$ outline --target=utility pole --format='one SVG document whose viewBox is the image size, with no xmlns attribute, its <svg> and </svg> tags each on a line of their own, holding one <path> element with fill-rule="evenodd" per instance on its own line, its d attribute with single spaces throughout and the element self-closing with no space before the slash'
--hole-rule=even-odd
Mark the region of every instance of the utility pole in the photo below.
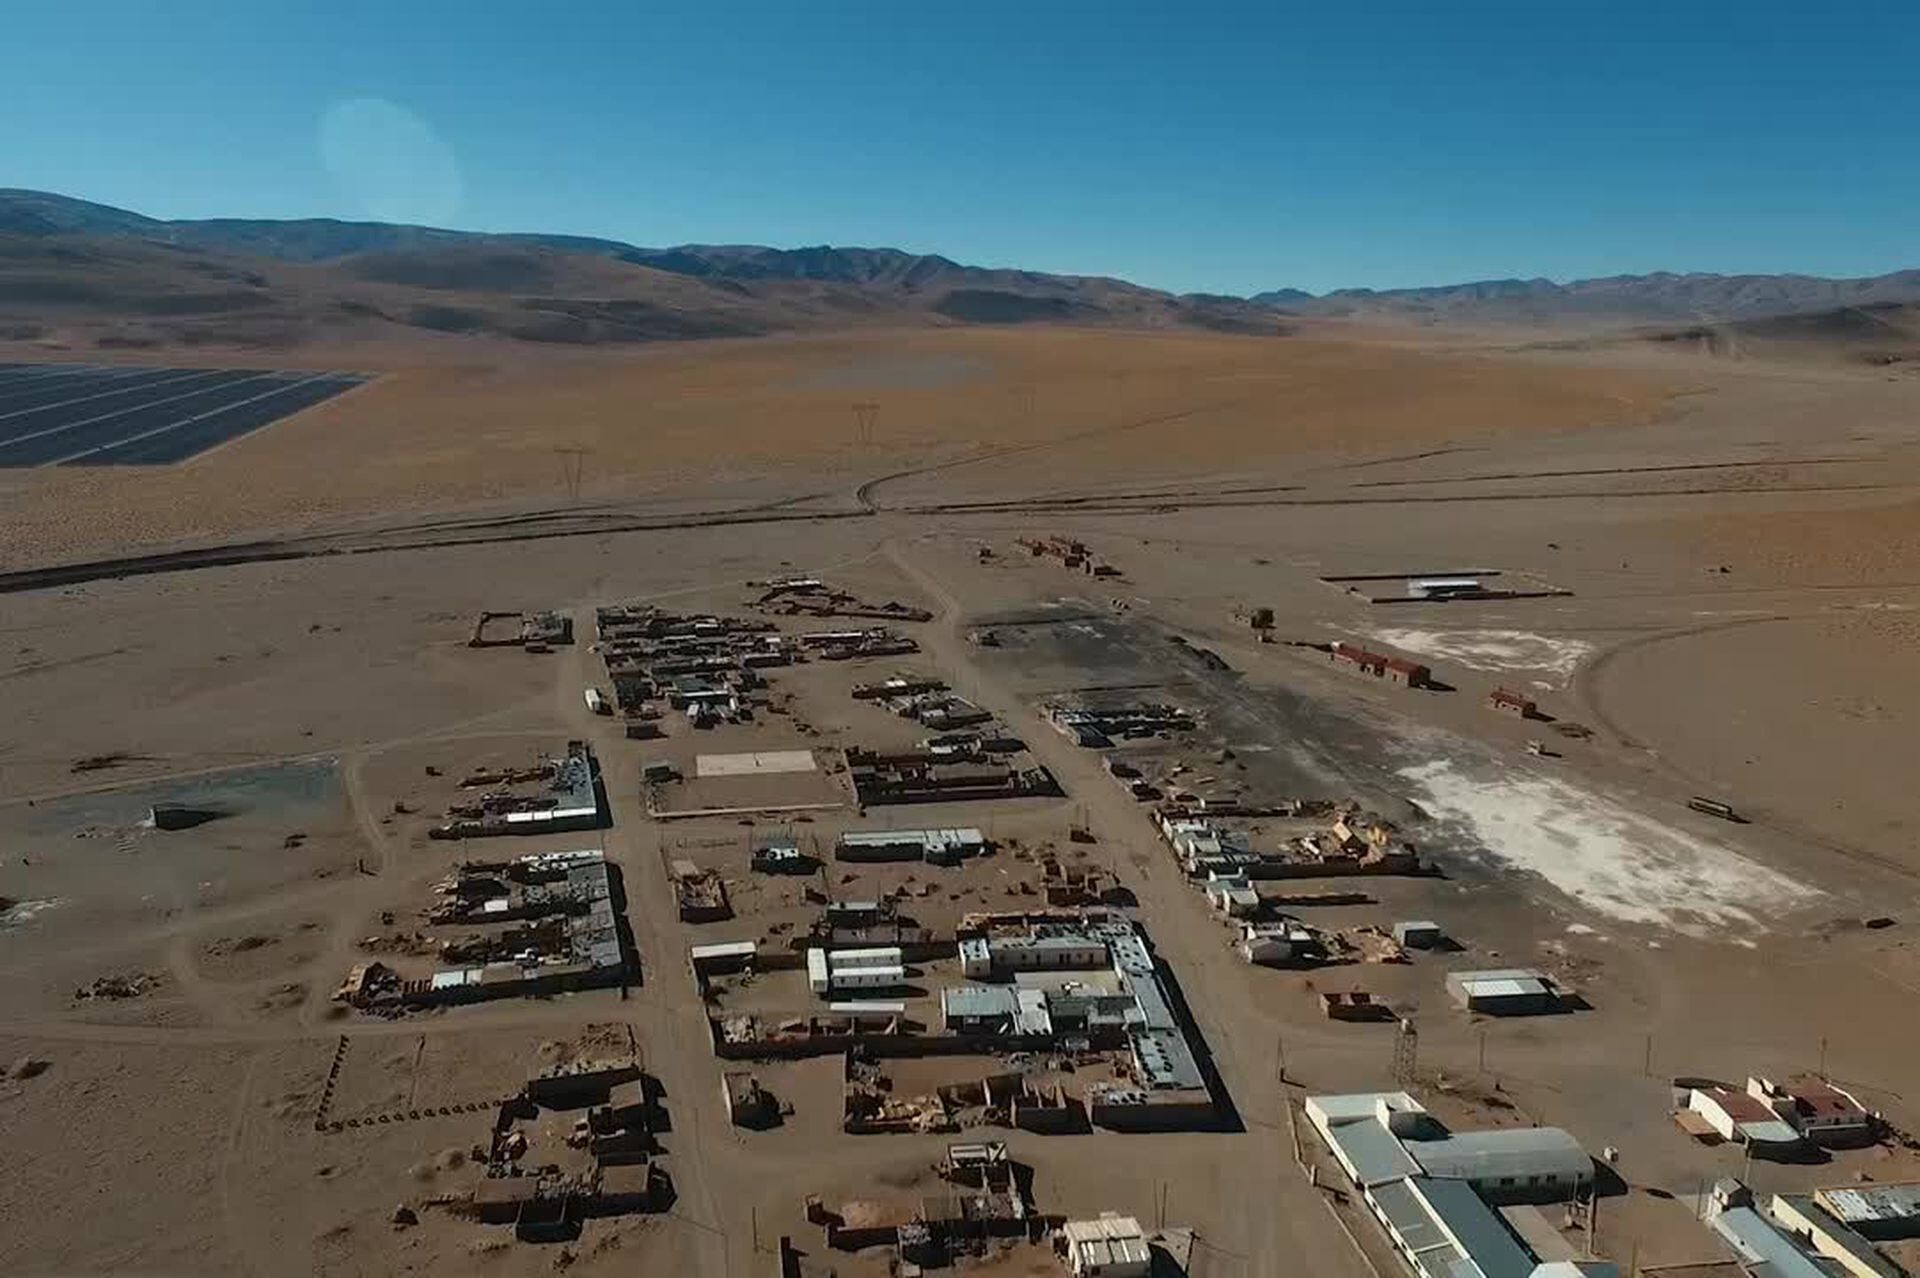
<svg viewBox="0 0 1920 1278">
<path fill-rule="evenodd" d="M 563 481 L 568 491 L 569 500 L 577 500 L 581 486 L 584 458 L 589 450 L 582 447 L 572 446 L 570 447 L 555 447 L 554 451 L 559 458 L 562 470 Z"/>
<path fill-rule="evenodd" d="M 1412 1084 L 1417 1073 L 1419 1044 L 1417 1028 L 1411 1018 L 1405 1018 L 1400 1021 L 1396 1031 L 1392 1069 L 1392 1078 L 1404 1088 Z"/>
<path fill-rule="evenodd" d="M 1645 1037 L 1645 1052 L 1643 1066 L 1643 1074 L 1647 1077 L 1652 1077 L 1652 1070 L 1651 1066 L 1653 1050 L 1653 1035 L 1650 1031 Z"/>
</svg>

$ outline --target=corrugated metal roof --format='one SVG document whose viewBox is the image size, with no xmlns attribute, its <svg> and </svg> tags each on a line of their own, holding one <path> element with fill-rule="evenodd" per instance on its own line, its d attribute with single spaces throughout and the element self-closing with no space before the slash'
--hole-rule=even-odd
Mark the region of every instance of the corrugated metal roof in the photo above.
<svg viewBox="0 0 1920 1278">
<path fill-rule="evenodd" d="M 1081 1268 L 1104 1268 L 1116 1265 L 1142 1265 L 1150 1263 L 1151 1251 L 1135 1218 L 1108 1215 L 1095 1220 L 1066 1222 L 1062 1231 Z"/>
<path fill-rule="evenodd" d="M 1520 969 L 1452 972 L 1447 979 L 1451 987 L 1474 999 L 1517 997 L 1551 996 L 1555 988 L 1550 978 L 1538 971 Z"/>
<path fill-rule="evenodd" d="M 1381 1185 L 1371 1192 L 1377 1208 L 1410 1252 L 1431 1254 L 1435 1249 L 1450 1249 L 1456 1258 L 1460 1255 L 1407 1179 L 1397 1179 Z"/>
<path fill-rule="evenodd" d="M 1400 1140 L 1374 1118 L 1338 1124 L 1330 1129 L 1329 1137 L 1355 1182 L 1364 1189 L 1419 1174 L 1422 1168 L 1407 1151 Z"/>
<path fill-rule="evenodd" d="M 1406 1150 L 1432 1178 L 1483 1181 L 1512 1178 L 1519 1183 L 1532 1176 L 1549 1176 L 1561 1179 L 1592 1176 L 1592 1160 L 1571 1134 L 1555 1127 L 1495 1129 L 1462 1133 L 1437 1139 L 1406 1142 Z"/>
<path fill-rule="evenodd" d="M 1901 1278 L 1906 1271 L 1890 1262 L 1870 1241 L 1827 1211 L 1811 1195 L 1775 1195 L 1769 1214 L 1798 1235 L 1807 1224 L 1813 1227 L 1817 1251 L 1830 1256 L 1833 1248 L 1845 1253 L 1844 1265 L 1854 1274 L 1866 1273 L 1881 1278 Z"/>
<path fill-rule="evenodd" d="M 1751 1207 L 1739 1207 L 1726 1210 L 1710 1219 L 1714 1229 L 1748 1262 L 1774 1278 L 1831 1278 L 1830 1272 L 1803 1250 L 1789 1237 Z"/>
<path fill-rule="evenodd" d="M 1920 1181 L 1867 1186 L 1826 1188 L 1815 1191 L 1814 1197 L 1823 1207 L 1837 1218 L 1847 1223 L 1868 1222 L 1892 1223 L 1920 1217 Z"/>
<path fill-rule="evenodd" d="M 1469 1185 L 1456 1181 L 1415 1178 L 1407 1182 L 1425 1202 L 1435 1218 L 1464 1251 L 1471 1268 L 1455 1263 L 1453 1273 L 1476 1278 L 1530 1278 L 1536 1265 L 1532 1256 L 1521 1246 L 1498 1217 Z"/>
</svg>

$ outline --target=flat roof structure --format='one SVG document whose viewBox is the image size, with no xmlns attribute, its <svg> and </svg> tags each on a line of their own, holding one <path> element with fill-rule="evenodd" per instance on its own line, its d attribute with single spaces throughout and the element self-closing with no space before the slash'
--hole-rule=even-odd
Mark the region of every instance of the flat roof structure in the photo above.
<svg viewBox="0 0 1920 1278">
<path fill-rule="evenodd" d="M 904 846 L 917 846 L 929 850 L 951 847 L 980 848 L 985 846 L 984 834 L 977 828 L 958 828 L 881 830 L 877 831 L 849 831 L 839 835 L 838 846 L 845 848 L 888 848 Z"/>
<path fill-rule="evenodd" d="M 1833 1278 L 1831 1271 L 1781 1229 L 1751 1206 L 1727 1208 L 1710 1218 L 1712 1226 L 1743 1260 L 1766 1278 Z"/>
<path fill-rule="evenodd" d="M 1018 992 L 1012 987 L 995 985 L 965 984 L 944 989 L 941 994 L 942 1013 L 947 1019 L 962 1018 L 978 1019 L 1003 1016 L 1009 1018 L 1015 1017 L 1019 1007 Z"/>
<path fill-rule="evenodd" d="M 1534 1258 L 1511 1234 L 1496 1214 L 1465 1183 L 1409 1177 L 1370 1190 L 1370 1200 L 1422 1278 L 1532 1278 L 1537 1267 Z"/>
<path fill-rule="evenodd" d="M 1329 1144 L 1354 1183 L 1365 1189 L 1421 1174 L 1422 1168 L 1398 1138 L 1374 1117 L 1334 1124 L 1327 1132 Z"/>
<path fill-rule="evenodd" d="M 1839 1221 L 1855 1226 L 1880 1227 L 1908 1225 L 1920 1227 L 1920 1181 L 1824 1188 L 1814 1191 L 1813 1198 Z"/>
<path fill-rule="evenodd" d="M 1467 1010 L 1499 1014 L 1537 1014 L 1551 1011 L 1559 1002 L 1560 994 L 1556 983 L 1543 972 L 1530 969 L 1494 969 L 1494 970 L 1450 972 L 1446 978 L 1447 990 Z"/>
<path fill-rule="evenodd" d="M 1096 1219 L 1065 1222 L 1061 1231 L 1067 1245 L 1070 1268 L 1075 1274 L 1145 1272 L 1151 1261 L 1151 1250 L 1136 1218 L 1107 1213 Z"/>
<path fill-rule="evenodd" d="M 696 776 L 702 778 L 747 775 L 814 772 L 818 769 L 817 761 L 811 749 L 777 751 L 705 754 L 696 755 Z"/>
<path fill-rule="evenodd" d="M 1824 1209 L 1810 1194 L 1775 1194 L 1768 1214 L 1798 1237 L 1804 1237 L 1813 1252 L 1838 1260 L 1850 1274 L 1874 1278 L 1902 1278 L 1905 1271 L 1879 1252 L 1872 1241 Z"/>
<path fill-rule="evenodd" d="M 1377 1210 L 1405 1250 L 1417 1259 L 1431 1255 L 1457 1261 L 1460 1253 L 1414 1191 L 1409 1177 L 1402 1177 L 1379 1185 L 1372 1190 L 1371 1197 Z"/>
<path fill-rule="evenodd" d="M 1313 1096 L 1306 1099 L 1305 1109 L 1311 1122 L 1324 1134 L 1335 1124 L 1377 1117 L 1382 1101 L 1390 1112 L 1420 1115 L 1428 1111 L 1406 1091 L 1394 1091 Z"/>
<path fill-rule="evenodd" d="M 751 959 L 757 952 L 757 944 L 752 941 L 739 941 L 702 944 L 690 947 L 689 956 L 695 964 L 733 959 Z"/>
<path fill-rule="evenodd" d="M 905 1013 L 907 1004 L 903 1001 L 893 1000 L 845 1000 L 828 1003 L 829 1012 L 840 1015 L 869 1016 L 874 1015 L 901 1015 Z"/>
<path fill-rule="evenodd" d="M 1538 971 L 1519 969 L 1453 973 L 1448 978 L 1473 998 L 1492 998 L 1552 993 L 1552 982 Z"/>
<path fill-rule="evenodd" d="M 1489 1206 L 1465 1182 L 1414 1177 L 1409 1183 L 1464 1255 L 1465 1264 L 1456 1264 L 1450 1272 L 1458 1278 L 1531 1278 L 1536 1262 Z"/>
</svg>

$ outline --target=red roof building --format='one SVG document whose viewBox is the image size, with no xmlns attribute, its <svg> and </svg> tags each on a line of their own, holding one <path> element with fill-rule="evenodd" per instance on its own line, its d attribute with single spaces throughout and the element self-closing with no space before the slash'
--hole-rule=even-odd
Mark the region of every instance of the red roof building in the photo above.
<svg viewBox="0 0 1920 1278">
<path fill-rule="evenodd" d="M 1492 708 L 1514 714 L 1522 718 L 1535 718 L 1538 713 L 1536 702 L 1520 693 L 1500 686 L 1488 695 L 1488 703 Z"/>
<path fill-rule="evenodd" d="M 1800 1075 L 1777 1084 L 1765 1079 L 1749 1079 L 1748 1092 L 1764 1100 L 1799 1133 L 1811 1140 L 1834 1143 L 1871 1134 L 1872 1115 L 1854 1096 L 1824 1079 L 1813 1075 Z"/>
<path fill-rule="evenodd" d="M 1405 659 L 1371 651 L 1336 640 L 1329 648 L 1330 660 L 1336 663 L 1351 665 L 1365 673 L 1384 678 L 1398 685 L 1414 688 L 1426 686 L 1431 680 L 1431 671 L 1428 666 Z"/>
</svg>

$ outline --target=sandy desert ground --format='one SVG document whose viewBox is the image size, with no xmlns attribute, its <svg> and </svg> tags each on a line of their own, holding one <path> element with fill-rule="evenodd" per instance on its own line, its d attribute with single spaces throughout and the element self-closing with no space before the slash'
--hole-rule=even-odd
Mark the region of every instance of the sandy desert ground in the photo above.
<svg viewBox="0 0 1920 1278">
<path fill-rule="evenodd" d="M 1369 1266 L 1293 1159 L 1288 1126 L 1300 1095 L 1388 1083 L 1392 1029 L 1324 1021 L 1313 994 L 1364 980 L 1419 1024 L 1421 1093 L 1486 1121 L 1514 1112 L 1621 1152 L 1597 1250 L 1652 1266 L 1719 1256 L 1686 1201 L 1740 1156 L 1690 1143 L 1667 1119 L 1669 1079 L 1824 1068 L 1914 1130 L 1920 862 L 1909 762 L 1920 697 L 1912 669 L 1920 591 L 1920 382 L 1847 366 L 1367 340 L 972 331 L 688 344 L 629 354 L 440 348 L 311 352 L 313 364 L 386 371 L 368 388 L 166 471 L 35 471 L 0 475 L 6 570 L 261 540 L 278 558 L 120 577 L 109 567 L 0 596 L 0 974 L 0 1128 L 18 1172 L 0 1180 L 10 1273 L 282 1273 L 765 1272 L 780 1234 L 844 1273 L 884 1272 L 884 1259 L 827 1255 L 801 1201 L 917 1191 L 947 1137 L 840 1135 L 834 1061 L 770 1068 L 796 1114 L 772 1133 L 729 1128 L 685 948 L 733 931 L 674 917 L 662 849 L 690 836 L 648 820 L 634 780 L 643 752 L 580 704 L 596 665 L 583 644 L 542 657 L 465 646 L 480 608 L 564 607 L 586 628 L 599 601 L 740 611 L 747 581 L 799 570 L 929 608 L 917 657 L 862 668 L 930 667 L 1027 735 L 1068 796 L 1022 809 L 1034 829 L 1085 822 L 1184 989 L 1242 1123 L 1236 1132 L 1011 1139 L 1047 1212 L 1124 1211 L 1201 1231 L 1200 1275 L 1366 1274 Z M 1229 747 L 1252 778 L 1394 804 L 1445 877 L 1370 882 L 1371 904 L 1317 907 L 1329 927 L 1435 916 L 1486 966 L 1543 965 L 1580 989 L 1590 1011 L 1529 1021 L 1473 1021 L 1448 1006 L 1438 957 L 1357 974 L 1270 972 L 1241 964 L 1130 798 L 1037 717 L 1043 699 L 1092 685 L 1150 686 L 1207 709 L 1205 748 Z M 388 1020 L 347 1017 L 327 997 L 384 908 L 427 889 L 461 853 L 423 837 L 437 769 L 516 757 L 572 737 L 600 751 L 645 981 L 624 1001 L 612 990 Z M 672 1211 L 598 1223 L 567 1248 L 519 1244 L 433 1208 L 487 1121 L 472 1113 L 347 1133 L 313 1130 L 328 1063 L 346 1051 L 340 1106 L 441 1105 L 510 1092 L 541 1051 L 606 1022 L 630 1024 L 671 1113 Z M 1565 593 L 1433 605 L 1368 603 L 1322 576 L 1488 570 Z M 1411 692 L 1340 674 L 1312 649 L 1256 642 L 1237 609 L 1273 607 L 1279 640 L 1362 642 L 1428 661 L 1451 692 Z M 1764 1188 L 1917 1176 L 1912 1152 L 1888 1148 L 1751 1171 Z M 1528 755 L 1542 729 L 1489 711 L 1494 686 L 1518 687 L 1593 736 Z M 1016 537 L 1081 536 L 1123 575 L 1094 580 L 1018 552 Z M 223 797 L 240 815 L 177 834 L 139 828 L 148 803 Z M 829 736 L 859 727 L 807 667 L 792 687 Z M 138 998 L 76 999 L 100 976 L 154 978 Z M 981 649 L 969 631 L 1039 618 L 1033 640 Z M 1687 811 L 1692 794 L 1724 796 L 1745 825 Z M 557 447 L 587 449 L 579 497 L 568 494 Z M 1173 635 L 1221 654 L 1224 673 L 1186 660 Z M 396 1203 L 420 1207 L 418 1227 L 390 1224 Z"/>
</svg>

